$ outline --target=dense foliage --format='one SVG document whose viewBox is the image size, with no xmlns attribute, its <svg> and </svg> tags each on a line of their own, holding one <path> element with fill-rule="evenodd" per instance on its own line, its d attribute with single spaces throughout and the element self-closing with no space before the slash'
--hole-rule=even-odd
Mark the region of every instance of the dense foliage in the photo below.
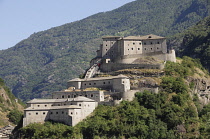
<svg viewBox="0 0 210 139">
<path fill-rule="evenodd" d="M 209 29 L 210 23 L 210 16 L 200 22 L 195 26 L 189 29 L 185 35 L 184 34 L 183 45 L 183 50 L 182 55 L 185 55 L 190 56 L 194 58 L 199 58 L 204 66 L 209 69 L 210 69 L 210 27 Z"/>
<path fill-rule="evenodd" d="M 14 94 L 25 101 L 34 98 L 45 96 L 51 91 L 56 91 L 65 88 L 66 81 L 84 72 L 84 69 L 88 68 L 88 63 L 92 57 L 93 58 L 98 47 L 101 41 L 101 36 L 108 35 L 118 35 L 122 36 L 135 35 L 140 35 L 153 34 L 165 36 L 169 36 L 181 32 L 185 29 L 196 23 L 209 14 L 209 6 L 206 0 L 163 0 L 159 1 L 155 0 L 136 0 L 112 11 L 108 12 L 99 13 L 79 21 L 74 22 L 57 27 L 44 31 L 32 34 L 29 38 L 22 41 L 8 50 L 0 51 L 0 75 L 7 83 L 11 87 Z"/>
<path fill-rule="evenodd" d="M 16 124 L 21 120 L 23 113 L 22 111 L 23 109 L 24 104 L 14 96 L 10 90 L 5 84 L 3 80 L 3 79 L 0 78 L 0 118 L 0 127 L 8 125 L 9 123 L 10 122 L 14 124 Z M 9 122 L 8 120 L 9 117 Z"/>
<path fill-rule="evenodd" d="M 191 84 L 187 82 L 187 78 L 197 73 L 198 68 L 204 72 L 208 73 L 205 69 L 201 69 L 201 65 L 199 61 L 185 56 L 183 59 L 179 59 L 178 63 L 168 62 L 166 63 L 165 72 L 165 76 L 160 77 L 162 81 L 160 85 L 161 91 L 156 94 L 147 91 L 136 93 L 134 100 L 130 102 L 126 101 L 122 101 L 119 106 L 109 106 L 99 105 L 91 116 L 84 120 L 74 127 L 69 129 L 64 124 L 58 131 L 58 138 L 85 138 L 83 139 L 100 138 L 104 139 L 129 138 L 135 139 L 137 138 L 146 139 L 150 138 L 155 139 L 162 139 L 193 138 L 208 138 L 210 134 L 209 116 L 210 105 L 206 105 L 202 110 L 199 110 L 199 104 L 196 96 L 192 96 L 191 92 Z M 54 130 L 58 126 L 47 122 L 46 124 L 30 124 L 29 126 L 25 127 L 20 130 L 22 138 L 41 138 L 54 138 L 54 132 L 51 137 L 50 134 Z M 44 128 L 50 127 L 53 129 L 52 131 Z"/>
<path fill-rule="evenodd" d="M 22 129 L 21 133 L 24 138 L 28 138 L 41 139 L 45 138 L 56 139 L 60 139 L 68 137 L 72 134 L 72 127 L 65 125 L 64 125 L 60 123 L 55 123 L 47 122 L 43 125 L 39 123 L 31 124 L 26 127 Z"/>
<path fill-rule="evenodd" d="M 11 110 L 7 116 L 8 117 L 10 122 L 14 123 L 16 125 L 20 122 L 23 117 L 23 113 L 17 109 L 12 109 L 14 110 Z"/>
</svg>

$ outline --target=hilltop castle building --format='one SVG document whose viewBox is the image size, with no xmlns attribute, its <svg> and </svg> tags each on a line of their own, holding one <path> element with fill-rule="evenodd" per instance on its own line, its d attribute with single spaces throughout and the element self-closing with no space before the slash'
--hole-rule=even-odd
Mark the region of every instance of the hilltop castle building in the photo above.
<svg viewBox="0 0 210 139">
<path fill-rule="evenodd" d="M 27 103 L 27 107 L 24 111 L 23 127 L 31 123 L 38 122 L 42 123 L 50 120 L 60 122 L 72 126 L 76 125 L 77 123 L 81 121 L 93 112 L 96 107 L 100 104 L 108 103 L 113 102 L 117 102 L 112 104 L 116 104 L 123 100 L 132 100 L 136 92 L 144 90 L 145 83 L 139 83 L 137 90 L 131 90 L 130 80 L 127 76 L 123 75 L 113 76 L 107 77 L 103 77 L 91 78 L 100 71 L 103 72 L 108 72 L 117 70 L 133 68 L 148 69 L 163 69 L 164 67 L 165 61 L 169 61 L 176 62 L 175 51 L 167 48 L 166 42 L 166 38 L 154 35 L 150 35 L 142 36 L 137 36 L 121 37 L 115 36 L 103 37 L 103 43 L 97 51 L 97 55 L 90 63 L 90 67 L 87 71 L 85 75 L 84 79 L 76 78 L 71 80 L 67 82 L 67 89 L 63 91 L 52 92 L 52 99 L 34 99 L 28 102 Z M 158 88 L 155 84 L 155 86 L 148 88 L 148 90 L 158 91 Z M 145 62 L 149 56 L 149 59 L 153 58 L 153 62 Z"/>
<path fill-rule="evenodd" d="M 169 61 L 176 62 L 176 59 L 175 52 L 172 48 L 170 51 L 167 47 L 166 42 L 166 38 L 151 34 L 150 35 L 142 36 L 135 36 L 121 37 L 115 36 L 103 37 L 103 44 L 101 44 L 100 48 L 97 52 L 97 56 L 93 59 L 91 61 L 91 66 L 98 61 L 100 61 L 100 70 L 104 72 L 106 72 L 123 69 L 136 67 L 134 68 L 157 69 L 163 69 L 164 67 L 164 61 Z M 138 62 L 138 59 L 146 58 L 147 57 L 152 57 L 159 61 L 160 62 L 151 63 L 147 64 L 149 63 Z"/>
</svg>

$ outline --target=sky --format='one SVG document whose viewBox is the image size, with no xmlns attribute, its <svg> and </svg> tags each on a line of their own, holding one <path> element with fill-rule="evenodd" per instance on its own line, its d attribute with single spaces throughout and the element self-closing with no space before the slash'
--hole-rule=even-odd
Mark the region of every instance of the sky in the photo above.
<svg viewBox="0 0 210 139">
<path fill-rule="evenodd" d="M 12 47 L 19 42 L 24 39 L 28 38 L 33 33 L 45 30 L 68 23 L 80 20 L 87 17 L 100 12 L 104 12 L 112 10 L 117 8 L 121 6 L 135 0 L 0 0 L 0 50 L 3 50 Z"/>
</svg>

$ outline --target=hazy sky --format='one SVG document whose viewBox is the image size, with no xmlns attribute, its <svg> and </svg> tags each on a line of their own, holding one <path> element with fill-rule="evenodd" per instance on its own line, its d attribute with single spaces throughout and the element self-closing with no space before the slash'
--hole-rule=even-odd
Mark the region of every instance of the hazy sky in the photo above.
<svg viewBox="0 0 210 139">
<path fill-rule="evenodd" d="M 13 46 L 22 40 L 27 38 L 35 32 L 46 30 L 50 28 L 58 26 L 75 21 L 80 20 L 91 15 L 101 12 L 109 11 L 119 7 L 134 0 L 73 0 L 15 0 L 0 0 L 0 18 L 1 16 L 0 25 L 0 50 L 9 48 Z"/>
</svg>

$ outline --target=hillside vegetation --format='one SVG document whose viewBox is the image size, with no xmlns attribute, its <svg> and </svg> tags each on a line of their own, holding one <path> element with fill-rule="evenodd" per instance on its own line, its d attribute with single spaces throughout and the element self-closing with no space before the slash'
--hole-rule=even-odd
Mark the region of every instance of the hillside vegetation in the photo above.
<svg viewBox="0 0 210 139">
<path fill-rule="evenodd" d="M 193 88 L 195 84 L 192 83 L 188 80 L 190 76 L 196 78 L 199 76 L 209 78 L 209 74 L 201 65 L 198 61 L 185 56 L 183 59 L 179 59 L 178 63 L 166 62 L 165 75 L 160 77 L 161 81 L 160 86 L 161 90 L 157 94 L 146 91 L 137 93 L 134 100 L 130 102 L 126 101 L 122 101 L 120 105 L 114 107 L 101 105 L 95 110 L 93 114 L 74 127 L 70 127 L 59 123 L 48 122 L 44 124 L 34 123 L 36 124 L 31 124 L 19 130 L 19 134 L 21 138 L 82 138 L 86 139 L 95 138 L 109 139 L 124 138 L 130 138 L 135 139 L 137 138 L 146 139 L 150 138 L 155 139 L 197 138 L 210 138 L 210 128 L 208 120 L 210 115 L 209 116 L 210 105 L 203 106 L 199 99 L 199 95 L 194 93 Z"/>
<path fill-rule="evenodd" d="M 81 20 L 47 30 L 32 34 L 30 37 L 20 42 L 13 47 L 3 51 L 0 51 L 0 76 L 5 80 L 7 84 L 12 90 L 13 94 L 25 101 L 33 98 L 46 97 L 49 92 L 64 89 L 66 84 L 66 81 L 75 77 L 83 73 L 88 66 L 89 61 L 95 56 L 95 52 L 101 41 L 101 37 L 107 35 L 118 35 L 122 36 L 155 34 L 162 36 L 170 36 L 183 31 L 209 15 L 209 7 L 208 0 L 158 0 L 136 0 L 112 11 L 99 13 Z"/>
<path fill-rule="evenodd" d="M 199 58 L 204 66 L 205 67 L 210 70 L 210 16 L 209 16 L 203 20 L 196 25 L 189 29 L 185 35 L 184 36 L 181 49 L 182 49 L 181 55 L 186 55 L 195 58 Z"/>
<path fill-rule="evenodd" d="M 14 124 L 19 124 L 17 123 L 21 120 L 23 113 L 23 103 L 15 97 L 9 89 L 5 84 L 3 80 L 0 77 L 0 128 L 4 126 L 9 125 L 9 123 Z"/>
</svg>

